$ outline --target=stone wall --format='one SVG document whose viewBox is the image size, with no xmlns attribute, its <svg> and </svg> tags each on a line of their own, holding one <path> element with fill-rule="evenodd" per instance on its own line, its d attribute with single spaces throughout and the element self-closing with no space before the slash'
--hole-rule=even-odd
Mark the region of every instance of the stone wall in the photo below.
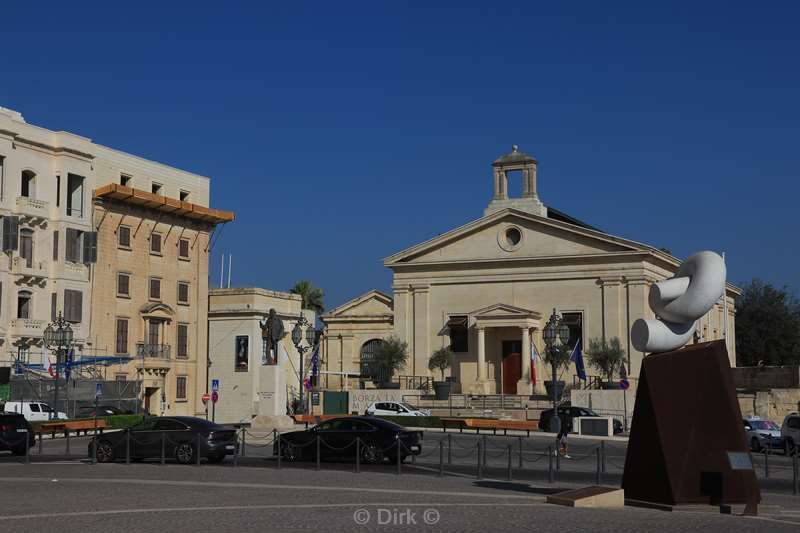
<svg viewBox="0 0 800 533">
<path fill-rule="evenodd" d="M 762 367 L 742 367 L 732 368 L 735 387 L 749 391 L 753 391 L 775 389 L 781 389 L 800 388 L 800 366 L 764 366 Z"/>
<path fill-rule="evenodd" d="M 772 420 L 780 424 L 788 413 L 793 412 L 800 411 L 800 388 L 778 388 L 770 390 L 751 392 L 741 392 L 737 395 L 743 416 L 758 416 L 763 418 Z"/>
</svg>

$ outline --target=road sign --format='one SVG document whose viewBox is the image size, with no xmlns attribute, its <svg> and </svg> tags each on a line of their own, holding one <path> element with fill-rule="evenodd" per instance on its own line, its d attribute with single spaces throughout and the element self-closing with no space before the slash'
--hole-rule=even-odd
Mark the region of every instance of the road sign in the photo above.
<svg viewBox="0 0 800 533">
<path fill-rule="evenodd" d="M 626 390 L 629 388 L 630 384 L 628 380 L 626 379 L 622 379 L 619 381 L 619 385 L 620 389 L 625 390 Z"/>
<path fill-rule="evenodd" d="M 216 403 L 218 401 L 219 397 L 218 390 L 217 392 L 216 390 L 212 392 L 211 399 L 213 403 Z"/>
<path fill-rule="evenodd" d="M 103 386 L 102 382 L 97 382 L 96 384 L 95 397 L 97 399 L 99 399 L 102 395 Z"/>
<path fill-rule="evenodd" d="M 202 395 L 202 402 L 205 404 L 210 400 L 211 396 L 207 393 L 206 393 Z"/>
<path fill-rule="evenodd" d="M 214 391 L 215 392 L 219 390 L 219 379 L 212 379 L 212 387 L 211 385 L 212 391 Z"/>
</svg>

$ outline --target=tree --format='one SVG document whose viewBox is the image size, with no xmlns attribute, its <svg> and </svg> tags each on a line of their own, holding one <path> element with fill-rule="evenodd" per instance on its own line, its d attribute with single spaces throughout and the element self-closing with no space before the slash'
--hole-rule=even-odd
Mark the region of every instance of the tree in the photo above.
<svg viewBox="0 0 800 533">
<path fill-rule="evenodd" d="M 607 378 L 609 384 L 613 383 L 613 376 L 615 371 L 625 359 L 625 353 L 618 337 L 614 337 L 607 341 L 604 339 L 590 339 L 587 354 L 590 364 L 600 370 Z"/>
<path fill-rule="evenodd" d="M 738 366 L 773 365 L 800 365 L 800 302 L 786 287 L 779 289 L 758 279 L 753 279 L 750 283 L 744 286 L 742 295 L 737 299 L 736 308 L 735 340 Z"/>
<path fill-rule="evenodd" d="M 571 348 L 564 344 L 559 344 L 543 351 L 542 358 L 545 363 L 551 366 L 555 363 L 556 370 L 561 368 L 565 368 L 570 365 Z"/>
<path fill-rule="evenodd" d="M 390 336 L 377 346 L 374 353 L 374 364 L 379 372 L 379 376 L 386 382 L 391 381 L 395 373 L 405 366 L 408 356 L 408 344 L 395 336 Z"/>
<path fill-rule="evenodd" d="M 445 370 L 449 369 L 452 365 L 453 358 L 454 354 L 449 347 L 443 347 L 436 350 L 431 356 L 428 363 L 428 367 L 430 371 L 439 370 L 441 373 L 442 381 L 445 381 L 444 374 Z"/>
<path fill-rule="evenodd" d="M 305 280 L 301 280 L 296 283 L 290 291 L 291 293 L 300 295 L 302 299 L 302 308 L 312 310 L 319 314 L 320 314 L 324 311 L 323 296 L 323 292 L 320 288 L 316 287 L 309 281 Z"/>
</svg>

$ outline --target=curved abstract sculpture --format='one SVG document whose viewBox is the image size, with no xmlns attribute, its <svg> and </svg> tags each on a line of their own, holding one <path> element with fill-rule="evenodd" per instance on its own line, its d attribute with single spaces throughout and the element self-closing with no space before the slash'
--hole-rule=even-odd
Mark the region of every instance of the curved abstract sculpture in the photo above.
<svg viewBox="0 0 800 533">
<path fill-rule="evenodd" d="M 658 318 L 653 320 L 637 319 L 631 329 L 631 340 L 636 349 L 643 352 L 663 352 L 680 348 L 690 340 L 695 328 L 695 322 L 709 311 L 724 293 L 726 280 L 726 267 L 722 257 L 712 251 L 701 251 L 688 258 L 679 268 L 674 277 L 652 285 L 649 294 L 649 305 Z"/>
</svg>

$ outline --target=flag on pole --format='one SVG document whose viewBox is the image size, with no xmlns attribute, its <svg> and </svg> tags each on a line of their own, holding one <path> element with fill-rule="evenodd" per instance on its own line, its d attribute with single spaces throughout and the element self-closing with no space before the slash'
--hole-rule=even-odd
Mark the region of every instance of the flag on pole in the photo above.
<svg viewBox="0 0 800 533">
<path fill-rule="evenodd" d="M 319 344 L 317 344 L 314 349 L 311 359 L 311 365 L 312 369 L 311 374 L 312 378 L 317 376 L 319 372 Z"/>
<path fill-rule="evenodd" d="M 579 338 L 570 356 L 570 361 L 574 363 L 576 368 L 577 375 L 581 380 L 586 381 L 587 377 L 585 370 L 584 362 L 581 349 L 581 341 Z"/>
<path fill-rule="evenodd" d="M 530 370 L 531 378 L 531 384 L 536 386 L 536 364 L 540 357 L 535 343 L 531 338 L 531 372 Z"/>
<path fill-rule="evenodd" d="M 622 362 L 620 368 L 620 373 L 619 371 L 620 378 L 619 387 L 623 390 L 627 390 L 630 384 L 629 384 L 627 372 L 624 361 Z"/>
<path fill-rule="evenodd" d="M 43 362 L 42 360 L 44 370 L 53 378 L 55 374 L 54 369 L 51 363 L 50 358 L 50 353 L 47 348 L 43 348 Z"/>
</svg>

